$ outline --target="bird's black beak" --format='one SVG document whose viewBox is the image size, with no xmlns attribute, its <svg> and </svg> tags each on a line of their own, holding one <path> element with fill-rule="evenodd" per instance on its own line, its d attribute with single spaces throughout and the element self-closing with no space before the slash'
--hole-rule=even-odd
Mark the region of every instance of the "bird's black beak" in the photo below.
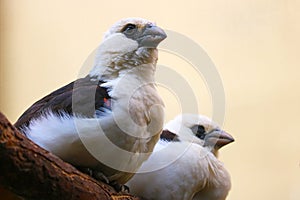
<svg viewBox="0 0 300 200">
<path fill-rule="evenodd" d="M 213 131 L 213 132 L 206 135 L 205 140 L 205 146 L 214 146 L 218 149 L 219 149 L 224 146 L 230 143 L 234 142 L 234 138 L 228 133 L 222 130 L 216 130 L 218 131 Z"/>
<path fill-rule="evenodd" d="M 138 41 L 140 47 L 156 48 L 160 42 L 164 40 L 167 36 L 164 30 L 159 27 L 152 24 L 147 24 L 149 25 L 146 25 L 141 36 L 140 37 L 137 41 Z"/>
</svg>

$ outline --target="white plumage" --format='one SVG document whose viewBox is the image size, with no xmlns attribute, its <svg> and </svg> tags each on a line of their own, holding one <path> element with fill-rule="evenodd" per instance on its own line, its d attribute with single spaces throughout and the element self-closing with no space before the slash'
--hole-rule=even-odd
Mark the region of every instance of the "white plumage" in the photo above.
<svg viewBox="0 0 300 200">
<path fill-rule="evenodd" d="M 230 176 L 225 168 L 223 163 L 218 160 L 216 156 L 218 149 L 234 140 L 231 136 L 220 129 L 216 124 L 206 117 L 201 115 L 193 115 L 185 114 L 177 117 L 166 125 L 164 129 L 168 133 L 175 133 L 173 140 L 168 141 L 161 138 L 155 147 L 154 153 L 150 157 L 142 166 L 134 176 L 127 184 L 133 194 L 143 197 L 148 200 L 164 200 L 168 199 L 177 200 L 224 200 L 226 197 L 231 186 Z M 201 126 L 204 127 L 205 132 L 201 133 Z"/>
<path fill-rule="evenodd" d="M 86 167 L 102 173 L 111 181 L 116 181 L 122 184 L 129 180 L 132 175 L 149 155 L 158 139 L 163 126 L 164 116 L 164 105 L 156 90 L 154 80 L 157 58 L 157 46 L 166 36 L 163 30 L 148 20 L 137 18 L 128 18 L 118 22 L 109 29 L 97 51 L 94 67 L 86 77 L 77 80 L 53 92 L 31 106 L 19 119 L 16 124 L 28 137 L 39 145 L 74 165 L 80 167 Z"/>
</svg>

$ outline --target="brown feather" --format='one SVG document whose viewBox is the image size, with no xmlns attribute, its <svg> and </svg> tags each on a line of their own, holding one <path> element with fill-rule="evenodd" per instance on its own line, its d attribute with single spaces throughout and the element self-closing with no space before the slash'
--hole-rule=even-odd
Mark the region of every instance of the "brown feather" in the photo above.
<svg viewBox="0 0 300 200">
<path fill-rule="evenodd" d="M 70 115 L 74 115 L 74 114 L 86 117 L 93 117 L 95 114 L 95 110 L 100 108 L 104 106 L 109 109 L 111 108 L 107 106 L 107 100 L 110 99 L 106 88 L 99 86 L 103 81 L 94 80 L 89 75 L 84 78 L 78 79 L 59 89 L 53 92 L 41 99 L 35 103 L 24 112 L 20 117 L 15 124 L 16 127 L 20 129 L 20 128 L 28 126 L 31 120 L 36 119 L 46 114 L 50 111 L 55 114 L 60 115 L 63 113 L 66 113 Z"/>
<path fill-rule="evenodd" d="M 177 142 L 181 140 L 178 139 L 178 135 L 174 134 L 176 133 L 171 132 L 168 130 L 163 130 L 160 136 L 160 139 L 164 140 L 169 141 Z"/>
</svg>

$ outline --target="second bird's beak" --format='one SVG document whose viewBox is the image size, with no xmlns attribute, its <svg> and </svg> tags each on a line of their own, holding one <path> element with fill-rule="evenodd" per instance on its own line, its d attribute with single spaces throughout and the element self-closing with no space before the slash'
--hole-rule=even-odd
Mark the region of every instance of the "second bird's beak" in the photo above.
<svg viewBox="0 0 300 200">
<path fill-rule="evenodd" d="M 213 131 L 213 132 L 206 135 L 205 140 L 205 146 L 214 146 L 219 149 L 220 148 L 230 143 L 234 142 L 234 138 L 228 133 L 222 130 L 217 130 L 219 131 Z"/>
<path fill-rule="evenodd" d="M 153 25 L 147 25 L 144 30 L 141 36 L 138 40 L 139 46 L 141 46 L 151 48 L 156 48 L 160 42 L 164 40 L 167 36 L 164 30 L 157 26 Z"/>
</svg>

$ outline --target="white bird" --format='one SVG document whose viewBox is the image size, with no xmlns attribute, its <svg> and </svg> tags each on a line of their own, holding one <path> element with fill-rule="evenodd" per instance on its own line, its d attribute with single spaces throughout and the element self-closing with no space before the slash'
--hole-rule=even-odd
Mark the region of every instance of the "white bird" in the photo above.
<svg viewBox="0 0 300 200">
<path fill-rule="evenodd" d="M 156 90 L 154 81 L 157 59 L 157 45 L 166 38 L 166 33 L 152 22 L 139 18 L 128 18 L 119 21 L 110 28 L 105 35 L 103 41 L 98 48 L 94 66 L 86 77 L 78 79 L 42 98 L 25 111 L 15 124 L 29 138 L 42 147 L 58 156 L 64 160 L 80 168 L 88 168 L 101 174 L 111 182 L 123 184 L 129 180 L 142 163 L 149 156 L 158 140 L 163 127 L 164 115 L 164 105 Z"/>
<path fill-rule="evenodd" d="M 233 137 L 224 131 L 215 123 L 208 118 L 201 115 L 185 114 L 178 116 L 173 120 L 166 124 L 160 140 L 155 147 L 154 151 L 151 155 L 148 160 L 143 163 L 141 167 L 131 180 L 126 184 L 130 189 L 131 193 L 149 200 L 225 200 L 231 186 L 230 176 L 225 168 L 223 163 L 217 159 L 218 150 L 225 145 L 234 141 Z"/>
</svg>

